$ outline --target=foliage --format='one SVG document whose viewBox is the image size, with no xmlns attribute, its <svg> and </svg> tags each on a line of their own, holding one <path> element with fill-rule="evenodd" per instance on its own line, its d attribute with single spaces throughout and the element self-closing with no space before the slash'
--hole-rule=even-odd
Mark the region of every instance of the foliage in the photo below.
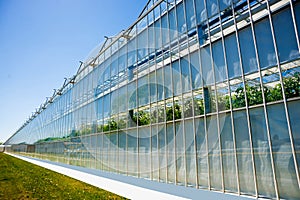
<svg viewBox="0 0 300 200">
<path fill-rule="evenodd" d="M 158 108 L 152 112 L 151 113 L 151 121 L 152 123 L 163 122 L 165 117 L 164 118 L 165 111 L 164 113 L 164 108 L 162 107 L 160 107 Z"/>
<path fill-rule="evenodd" d="M 285 77 L 283 81 L 284 87 L 286 98 L 291 98 L 300 96 L 300 73 L 298 72 L 294 74 L 294 76 L 286 78 Z"/>
<path fill-rule="evenodd" d="M 233 94 L 231 95 L 232 105 L 233 108 L 245 107 L 246 103 L 245 105 L 245 101 L 244 88 L 242 87 L 240 87 L 236 89 L 235 94 Z"/>
<path fill-rule="evenodd" d="M 149 125 L 150 123 L 150 114 L 147 112 L 143 111 L 139 111 L 137 114 L 138 125 L 140 126 L 145 125 Z"/>
<path fill-rule="evenodd" d="M 273 89 L 271 88 L 272 89 L 265 87 L 264 88 L 264 93 L 266 101 L 267 102 L 271 102 L 281 100 L 283 99 L 282 93 L 281 84 L 277 84 Z"/>
<path fill-rule="evenodd" d="M 186 117 L 192 117 L 194 112 L 195 116 L 204 114 L 206 105 L 203 99 L 193 97 L 195 99 L 189 99 L 185 101 L 183 106 L 176 102 L 171 106 L 165 106 L 161 104 L 155 109 L 153 111 L 149 112 L 142 110 L 129 114 L 129 126 L 133 127 L 137 125 L 139 126 L 148 125 L 151 123 L 157 123 L 175 120 L 182 118 L 182 114 Z M 247 84 L 245 86 L 238 87 L 235 91 L 231 93 L 231 99 L 229 95 L 218 96 L 218 106 L 219 110 L 226 110 L 230 109 L 230 100 L 232 104 L 232 108 L 240 108 L 246 106 L 246 100 L 249 106 L 261 104 L 263 103 L 263 97 L 262 92 L 264 93 L 266 102 L 271 102 L 281 100 L 283 99 L 282 92 L 282 85 L 279 83 L 273 87 L 263 87 L 263 91 L 261 88 L 254 85 Z M 73 130 L 70 136 L 73 137 L 79 136 L 79 134 L 88 134 L 95 130 L 98 132 L 106 132 L 114 130 L 126 128 L 127 121 L 123 119 L 116 121 L 114 119 L 110 119 L 105 125 L 97 125 L 92 131 L 91 127 L 87 127 L 81 131 Z M 300 96 L 300 73 L 295 73 L 293 76 L 284 78 L 283 82 L 286 98 L 291 98 Z M 208 112 L 214 112 L 215 108 L 216 98 L 212 95 L 208 100 Z M 57 140 L 54 138 L 47 138 L 45 139 L 38 142 L 41 142 Z M 245 99 L 245 89 L 247 98 Z"/>
<path fill-rule="evenodd" d="M 0 176 L 0 199 L 123 199 L 123 198 L 114 194 L 92 186 L 60 174 L 21 160 L 0 152 L 0 167 L 1 171 Z"/>
<path fill-rule="evenodd" d="M 122 129 L 126 128 L 126 121 L 122 119 L 121 119 L 118 121 L 118 125 L 119 129 Z"/>
<path fill-rule="evenodd" d="M 183 110 L 184 116 L 185 118 L 190 117 L 194 116 L 193 115 L 193 108 L 192 104 L 193 104 L 191 99 L 187 100 L 184 104 L 184 112 Z"/>
<path fill-rule="evenodd" d="M 198 99 L 194 98 L 194 114 L 197 115 L 203 115 L 204 113 L 204 100 L 202 99 Z"/>
</svg>

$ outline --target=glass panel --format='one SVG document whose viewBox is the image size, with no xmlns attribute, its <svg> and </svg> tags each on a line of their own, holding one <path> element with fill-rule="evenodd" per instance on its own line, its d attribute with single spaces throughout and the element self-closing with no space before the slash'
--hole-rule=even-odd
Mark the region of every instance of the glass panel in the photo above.
<svg viewBox="0 0 300 200">
<path fill-rule="evenodd" d="M 183 113 L 185 118 L 192 117 L 193 115 L 193 105 L 192 94 L 190 93 L 186 93 L 188 94 L 184 94 L 183 99 L 184 103 L 183 106 L 184 104 Z"/>
<path fill-rule="evenodd" d="M 185 146 L 186 152 L 185 150 L 186 164 L 186 172 L 187 182 L 188 186 L 196 186 L 197 173 L 196 170 L 196 161 L 195 142 L 195 133 L 193 125 L 193 120 L 186 120 L 184 126 L 185 124 Z"/>
<path fill-rule="evenodd" d="M 224 84 L 217 85 L 217 98 L 218 110 L 221 111 L 230 109 L 230 98 L 228 88 L 226 83 L 222 83 Z"/>
<path fill-rule="evenodd" d="M 168 165 L 168 182 L 171 183 L 175 183 L 176 172 L 175 157 L 175 143 L 174 132 L 173 123 L 168 123 L 166 127 L 167 131 L 167 138 L 166 145 L 167 143 Z"/>
<path fill-rule="evenodd" d="M 157 85 L 156 80 L 155 73 L 151 73 L 149 76 L 150 92 L 150 102 L 152 103 L 156 101 L 157 100 L 156 89 Z"/>
<path fill-rule="evenodd" d="M 207 0 L 206 3 L 206 5 L 208 13 L 208 18 L 209 18 L 217 14 L 218 12 L 218 4 L 217 0 Z"/>
<path fill-rule="evenodd" d="M 208 46 L 204 48 L 201 48 L 200 53 L 201 51 L 201 60 L 202 72 L 204 84 L 206 87 L 206 85 L 210 85 L 214 83 L 214 75 L 211 62 L 211 53 L 209 48 Z"/>
<path fill-rule="evenodd" d="M 300 104 L 299 100 L 295 101 L 288 102 L 288 106 L 290 121 L 291 128 L 295 151 L 296 151 L 296 154 L 299 171 L 300 171 L 300 164 L 299 166 L 300 160 L 300 136 L 299 132 L 300 128 L 300 120 L 299 115 L 300 117 L 300 112 L 299 108 Z M 293 170 L 293 166 L 290 166 L 289 164 L 289 169 Z"/>
<path fill-rule="evenodd" d="M 245 107 L 246 105 L 245 97 L 244 84 L 242 82 L 234 84 L 232 82 L 230 86 L 231 98 L 232 108 L 238 108 Z"/>
<path fill-rule="evenodd" d="M 194 114 L 195 116 L 204 114 L 204 107 L 203 92 L 202 90 L 201 90 L 194 91 L 194 95 L 193 93 L 194 99 Z"/>
<path fill-rule="evenodd" d="M 300 14 L 299 16 L 300 10 L 300 4 L 299 3 L 294 6 L 294 10 L 296 21 L 298 34 L 298 38 L 300 38 Z"/>
<path fill-rule="evenodd" d="M 202 79 L 200 71 L 199 54 L 199 53 L 200 52 L 196 51 L 191 54 L 190 55 L 190 59 L 192 82 L 192 88 L 195 89 L 196 89 L 202 86 Z"/>
<path fill-rule="evenodd" d="M 282 90 L 282 86 L 280 82 L 280 77 L 278 71 L 279 73 L 278 67 L 274 67 L 267 70 L 263 71 L 262 72 L 263 76 L 262 79 L 264 87 L 264 93 L 266 101 L 267 102 L 271 102 L 281 100 L 283 99 Z"/>
<path fill-rule="evenodd" d="M 255 189 L 253 171 L 253 166 L 251 153 L 249 135 L 247 119 L 245 110 L 243 110 L 239 111 L 233 112 L 234 120 L 234 127 L 236 143 L 236 147 L 238 163 L 238 172 L 239 178 L 240 190 L 242 194 L 246 194 L 255 195 Z"/>
<path fill-rule="evenodd" d="M 197 118 L 196 120 L 195 118 L 195 122 L 196 142 L 197 157 L 198 177 L 198 183 L 200 188 L 208 188 L 208 156 L 206 144 L 206 138 L 204 126 L 204 119 L 202 118 Z"/>
<path fill-rule="evenodd" d="M 170 33 L 170 41 L 172 42 L 177 36 L 176 16 L 175 9 L 172 9 L 168 14 L 169 23 Z"/>
<path fill-rule="evenodd" d="M 172 116 L 174 116 L 173 101 L 173 99 L 171 98 L 169 99 L 167 99 L 166 102 L 166 121 L 171 121 L 175 118 Z"/>
<path fill-rule="evenodd" d="M 290 98 L 299 97 L 300 95 L 300 67 L 295 68 L 291 69 L 282 72 L 283 79 L 284 89 L 285 95 L 287 99 Z"/>
<path fill-rule="evenodd" d="M 180 59 L 181 71 L 182 87 L 182 91 L 183 93 L 191 90 L 191 86 L 190 73 L 190 69 L 188 57 L 187 56 Z"/>
<path fill-rule="evenodd" d="M 119 153 L 118 151 L 119 155 L 119 169 L 121 173 L 126 174 L 127 174 L 127 153 L 126 149 L 127 150 L 126 146 L 127 140 L 126 133 L 122 131 L 120 131 L 119 134 Z"/>
<path fill-rule="evenodd" d="M 216 112 L 216 102 L 215 91 L 213 87 L 211 86 L 209 87 L 204 87 L 204 101 L 205 113 L 209 113 Z"/>
<path fill-rule="evenodd" d="M 119 103 L 118 101 L 119 112 L 123 112 L 127 111 L 127 90 L 126 86 L 124 87 L 123 87 L 118 90 L 119 92 L 119 99 L 118 97 Z"/>
<path fill-rule="evenodd" d="M 162 100 L 164 97 L 164 90 L 163 75 L 163 71 L 161 67 L 158 71 L 157 69 L 156 77 L 157 85 L 157 100 Z"/>
<path fill-rule="evenodd" d="M 125 47 L 123 47 L 119 52 L 118 62 L 119 66 L 119 76 L 122 77 L 125 75 L 126 65 L 127 56 Z"/>
<path fill-rule="evenodd" d="M 237 184 L 236 163 L 233 138 L 232 132 L 231 119 L 230 113 L 226 113 L 224 114 L 220 114 L 219 117 L 219 124 L 221 132 L 220 135 L 221 139 L 222 153 L 222 157 L 224 180 L 225 189 L 226 191 L 230 191 L 237 192 Z"/>
<path fill-rule="evenodd" d="M 152 143 L 151 150 L 152 151 L 151 153 L 152 157 L 151 160 L 152 161 L 151 165 L 152 169 L 152 179 L 155 180 L 159 180 L 159 160 L 158 143 L 158 131 L 157 126 L 152 126 L 151 129 L 152 136 L 151 139 L 151 145 Z"/>
<path fill-rule="evenodd" d="M 276 58 L 273 41 L 270 26 L 269 19 L 265 19 L 255 24 L 255 29 L 256 41 L 259 59 L 261 69 L 263 69 L 273 65 L 276 65 Z"/>
<path fill-rule="evenodd" d="M 131 109 L 136 108 L 137 105 L 136 100 L 136 94 L 137 96 L 136 91 L 137 93 L 136 88 L 136 82 L 134 81 L 130 83 L 129 83 L 127 87 L 129 88 L 127 88 L 128 94 L 128 109 Z"/>
<path fill-rule="evenodd" d="M 268 143 L 268 139 L 264 113 L 263 107 L 258 108 L 250 109 L 249 113 L 251 122 L 252 141 L 253 145 L 255 164 L 256 175 L 257 185 L 259 195 L 264 196 L 273 197 L 271 198 L 276 198 L 274 186 L 273 176 L 270 155 L 270 148 Z"/>
<path fill-rule="evenodd" d="M 212 44 L 213 62 L 214 66 L 214 70 L 215 74 L 216 82 L 220 82 L 226 80 L 227 78 L 227 72 L 225 66 L 224 54 L 223 49 L 222 42 L 223 41 L 219 40 L 218 41 Z"/>
<path fill-rule="evenodd" d="M 171 72 L 171 68 L 170 65 L 166 65 L 168 66 L 164 67 L 164 82 L 165 94 L 165 98 L 168 98 L 172 96 L 172 80 L 170 76 Z"/>
<path fill-rule="evenodd" d="M 110 107 L 111 111 L 112 116 L 113 114 L 117 114 L 118 112 L 118 107 L 119 103 L 118 98 L 118 90 L 116 90 L 112 92 L 111 95 L 111 109 Z"/>
<path fill-rule="evenodd" d="M 144 59 L 147 55 L 148 54 L 148 50 L 147 47 L 148 49 L 147 43 L 148 45 L 147 38 L 148 40 L 147 36 L 148 32 L 147 29 L 143 31 L 143 32 L 138 35 L 138 42 L 137 46 L 138 44 L 137 51 L 138 61 L 140 61 Z"/>
<path fill-rule="evenodd" d="M 176 96 L 180 94 L 181 94 L 181 80 L 180 82 L 181 78 L 181 75 L 179 62 L 178 60 L 172 63 L 172 77 L 174 81 L 173 84 L 173 88 L 174 86 L 173 91 L 174 95 Z"/>
<path fill-rule="evenodd" d="M 158 140 L 159 158 L 159 166 L 160 164 L 159 171 L 159 180 L 165 182 L 167 182 L 167 170 L 166 172 L 167 166 L 166 148 L 166 142 L 165 140 L 166 136 L 165 129 L 164 125 L 159 125 L 158 128 Z"/>
<path fill-rule="evenodd" d="M 141 106 L 145 105 L 149 103 L 149 90 L 148 85 L 149 87 L 148 82 L 148 77 L 147 75 L 143 77 L 138 80 L 138 95 L 137 99 L 138 97 L 139 106 Z"/>
<path fill-rule="evenodd" d="M 203 21 L 207 19 L 207 15 L 206 10 L 204 4 L 204 0 L 195 0 L 196 13 L 197 23 L 199 24 L 203 22 Z"/>
<path fill-rule="evenodd" d="M 151 151 L 150 142 L 151 139 L 150 134 L 150 127 L 139 128 L 139 138 L 138 136 L 139 144 L 139 153 L 138 151 L 139 157 L 139 164 L 140 170 L 139 168 L 140 176 L 141 177 L 146 178 L 150 178 L 151 164 L 151 159 L 150 155 L 151 155 L 150 149 Z"/>
<path fill-rule="evenodd" d="M 103 118 L 103 98 L 101 98 L 97 100 L 97 118 L 98 120 L 102 120 Z"/>
<path fill-rule="evenodd" d="M 184 185 L 185 183 L 185 163 L 184 156 L 185 152 L 184 145 L 184 141 L 183 134 L 184 136 L 183 129 L 183 123 L 180 121 L 175 123 L 176 133 L 176 138 L 175 142 L 176 142 L 175 146 L 176 150 L 176 168 L 177 180 L 177 184 Z"/>
<path fill-rule="evenodd" d="M 229 78 L 231 78 L 241 76 L 241 71 L 239 57 L 238 51 L 236 38 L 235 34 L 228 35 L 230 36 L 225 37 L 225 41 L 226 57 L 228 70 L 228 74 Z"/>
<path fill-rule="evenodd" d="M 133 39 L 129 41 L 128 44 L 128 68 L 131 69 L 132 65 L 136 63 L 137 59 L 136 46 L 136 39 Z"/>
<path fill-rule="evenodd" d="M 186 26 L 184 12 L 183 3 L 179 3 L 181 4 L 177 5 L 176 9 L 177 13 L 177 25 L 178 29 L 177 29 L 179 33 L 183 33 L 186 32 L 187 28 Z"/>
<path fill-rule="evenodd" d="M 209 167 L 210 169 L 210 182 L 211 188 L 219 190 L 223 189 L 222 188 L 222 178 L 221 174 L 220 155 L 220 150 L 218 133 L 217 124 L 217 117 L 215 116 L 208 116 L 206 122 L 206 126 L 208 146 Z"/>
<path fill-rule="evenodd" d="M 161 48 L 162 42 L 161 31 L 161 27 L 160 20 L 156 21 L 154 24 L 155 40 L 155 49 L 157 50 Z"/>
<path fill-rule="evenodd" d="M 290 8 L 287 9 L 277 14 L 273 15 L 273 23 L 276 41 L 280 62 L 282 62 L 290 60 L 299 57 L 299 52 L 295 35 L 291 13 Z"/>
<path fill-rule="evenodd" d="M 248 27 L 240 31 L 239 32 L 239 37 L 240 47 L 242 58 L 243 69 L 245 74 L 248 73 L 252 72 L 257 71 L 257 64 L 254 46 L 254 40 L 253 42 L 252 32 L 250 27 Z M 230 53 L 230 52 L 231 51 L 227 52 Z"/>
<path fill-rule="evenodd" d="M 247 75 L 249 76 L 245 76 L 246 83 L 246 87 L 247 101 L 249 106 L 261 104 L 263 103 L 262 94 L 263 90 L 262 92 L 260 81 L 260 78 L 258 77 L 257 78 L 253 77 L 255 75 Z M 258 74 L 254 74 L 257 76 L 259 75 Z"/>
<path fill-rule="evenodd" d="M 162 42 L 163 46 L 169 43 L 169 36 L 168 21 L 168 15 L 164 15 L 161 19 L 161 24 L 162 28 L 161 33 L 162 31 Z"/>
<path fill-rule="evenodd" d="M 138 174 L 138 159 L 137 154 L 138 156 L 137 136 L 136 129 L 132 129 L 134 130 L 128 130 L 127 139 L 127 147 L 128 165 L 128 174 L 130 175 L 137 176 Z"/>
<path fill-rule="evenodd" d="M 231 7 L 232 0 L 219 0 L 219 3 L 220 11 L 222 11 L 229 7 L 230 5 Z"/>
<path fill-rule="evenodd" d="M 300 192 L 298 186 L 293 156 L 291 147 L 290 143 L 290 139 L 288 131 L 288 127 L 284 108 L 284 104 L 276 104 L 267 106 L 267 111 L 269 124 L 270 134 L 272 142 L 272 147 L 275 169 L 275 171 L 280 198 L 287 199 L 296 199 L 300 196 Z M 291 121 L 293 124 L 294 126 L 294 121 Z"/>
<path fill-rule="evenodd" d="M 186 14 L 187 28 L 189 30 L 194 27 L 196 26 L 196 20 L 194 12 L 194 9 L 193 0 L 186 0 L 185 3 Z"/>
<path fill-rule="evenodd" d="M 110 106 L 111 101 L 110 96 L 110 94 L 106 95 L 103 97 L 103 109 L 104 113 L 103 111 L 104 118 L 110 117 L 110 111 L 111 113 Z"/>
</svg>

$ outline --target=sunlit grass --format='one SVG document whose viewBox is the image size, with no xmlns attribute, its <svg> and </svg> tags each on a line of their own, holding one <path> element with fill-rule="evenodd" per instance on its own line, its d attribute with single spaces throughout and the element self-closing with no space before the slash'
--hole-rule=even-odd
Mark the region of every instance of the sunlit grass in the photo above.
<svg viewBox="0 0 300 200">
<path fill-rule="evenodd" d="M 70 199 L 126 199 L 114 194 L 71 178 L 24 161 L 13 157 L 3 153 L 0 153 L 0 199 Z"/>
</svg>

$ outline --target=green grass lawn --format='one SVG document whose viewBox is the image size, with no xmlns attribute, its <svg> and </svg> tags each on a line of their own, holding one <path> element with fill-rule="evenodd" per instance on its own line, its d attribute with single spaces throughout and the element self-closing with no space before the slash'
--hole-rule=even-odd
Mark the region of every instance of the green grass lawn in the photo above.
<svg viewBox="0 0 300 200">
<path fill-rule="evenodd" d="M 0 152 L 0 199 L 9 199 L 7 200 L 16 199 L 72 199 L 76 200 L 91 199 L 126 199 L 114 194 L 71 178 L 21 160 Z"/>
</svg>

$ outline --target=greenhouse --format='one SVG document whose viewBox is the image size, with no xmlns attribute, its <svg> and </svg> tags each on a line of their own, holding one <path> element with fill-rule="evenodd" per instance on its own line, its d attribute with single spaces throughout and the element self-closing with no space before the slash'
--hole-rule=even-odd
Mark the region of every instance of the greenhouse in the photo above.
<svg viewBox="0 0 300 200">
<path fill-rule="evenodd" d="M 96 48 L 86 61 L 82 62 L 76 74 L 65 81 L 62 87 L 56 90 L 18 130 L 4 144 L 11 145 L 7 150 L 13 153 L 126 175 L 186 187 L 258 198 L 293 199 L 300 199 L 300 39 L 300 1 L 291 0 L 149 0 L 139 17 L 129 28 L 106 40 Z"/>
</svg>

